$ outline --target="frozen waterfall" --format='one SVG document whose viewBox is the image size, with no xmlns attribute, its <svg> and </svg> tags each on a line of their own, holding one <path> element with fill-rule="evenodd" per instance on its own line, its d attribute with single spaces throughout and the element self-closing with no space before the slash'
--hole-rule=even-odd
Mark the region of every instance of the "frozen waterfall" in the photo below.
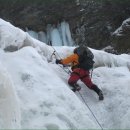
<svg viewBox="0 0 130 130">
<path fill-rule="evenodd" d="M 56 26 L 54 25 L 48 24 L 46 30 L 46 32 L 40 31 L 41 32 L 36 32 L 32 30 L 27 30 L 28 34 L 32 36 L 34 38 L 45 43 L 49 45 L 58 46 L 73 46 L 74 44 L 74 42 L 71 36 L 71 33 L 69 25 L 66 21 L 64 21 L 62 22 Z"/>
</svg>

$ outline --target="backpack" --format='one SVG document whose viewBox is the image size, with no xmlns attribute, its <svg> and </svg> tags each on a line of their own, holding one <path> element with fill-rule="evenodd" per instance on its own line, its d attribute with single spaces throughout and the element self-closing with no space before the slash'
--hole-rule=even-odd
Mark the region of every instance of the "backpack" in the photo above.
<svg viewBox="0 0 130 130">
<path fill-rule="evenodd" d="M 88 70 L 92 69 L 94 64 L 94 60 L 92 59 L 94 59 L 94 55 L 93 54 L 89 48 L 85 46 L 81 46 L 77 48 L 77 53 L 79 57 L 78 61 L 79 63 L 79 67 L 83 69 Z"/>
</svg>

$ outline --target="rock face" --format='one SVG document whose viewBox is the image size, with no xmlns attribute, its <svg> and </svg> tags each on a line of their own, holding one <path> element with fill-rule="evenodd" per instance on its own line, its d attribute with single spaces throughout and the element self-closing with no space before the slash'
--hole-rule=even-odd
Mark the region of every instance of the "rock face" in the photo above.
<svg viewBox="0 0 130 130">
<path fill-rule="evenodd" d="M 112 36 L 113 36 L 113 40 L 115 44 L 114 43 L 115 47 L 116 48 L 122 53 L 123 52 L 130 53 L 130 43 L 129 45 L 130 41 L 130 18 L 129 18 L 124 21 L 123 22 L 121 26 L 114 32 Z"/>
<path fill-rule="evenodd" d="M 14 25 L 24 30 L 26 29 L 26 27 L 31 30 L 38 31 L 42 31 L 46 32 L 46 28 L 47 24 L 51 24 L 55 26 L 59 23 L 64 20 L 66 20 L 70 25 L 72 36 L 76 44 L 86 44 L 91 47 L 98 49 L 100 49 L 109 45 L 113 45 L 115 41 L 113 41 L 113 39 L 111 35 L 121 24 L 124 20 L 128 18 L 130 13 L 130 0 L 94 0 L 96 1 L 90 0 L 11 0 L 0 0 L 0 17 L 7 21 L 11 22 Z"/>
</svg>

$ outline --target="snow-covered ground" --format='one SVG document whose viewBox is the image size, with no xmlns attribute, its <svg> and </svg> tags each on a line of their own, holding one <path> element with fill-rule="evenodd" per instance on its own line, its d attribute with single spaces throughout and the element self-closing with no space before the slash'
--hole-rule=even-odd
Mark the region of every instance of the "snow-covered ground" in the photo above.
<svg viewBox="0 0 130 130">
<path fill-rule="evenodd" d="M 80 92 L 73 93 L 70 89 L 67 84 L 67 80 L 70 76 L 65 72 L 63 67 L 55 64 L 55 55 L 51 56 L 55 48 L 58 53 L 59 54 L 55 53 L 57 58 L 62 58 L 72 53 L 74 47 L 51 47 L 39 41 L 32 38 L 28 34 L 8 23 L 0 19 L 0 85 L 0 128 L 11 128 L 18 129 L 16 128 L 41 129 L 102 129 L 129 129 L 130 127 L 130 93 L 129 89 L 130 79 L 130 56 L 125 54 L 119 55 L 115 55 L 107 53 L 102 51 L 91 49 L 94 54 L 95 58 L 95 67 L 92 78 L 93 82 L 97 84 L 103 91 L 105 97 L 104 101 L 99 101 L 97 95 L 92 91 L 87 88 L 84 84 L 79 81 L 79 83 L 82 87 Z"/>
</svg>

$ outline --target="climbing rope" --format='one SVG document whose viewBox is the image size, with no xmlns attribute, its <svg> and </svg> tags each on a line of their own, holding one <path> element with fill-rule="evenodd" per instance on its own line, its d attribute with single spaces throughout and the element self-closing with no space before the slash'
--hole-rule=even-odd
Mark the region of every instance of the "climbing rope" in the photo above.
<svg viewBox="0 0 130 130">
<path fill-rule="evenodd" d="M 103 130 L 103 128 L 101 124 L 98 120 L 89 106 L 86 102 L 81 93 L 78 91 L 79 94 L 82 99 L 82 100 L 91 113 L 100 127 L 102 130 Z"/>
<path fill-rule="evenodd" d="M 82 100 L 91 113 L 99 126 L 101 126 L 99 127 L 103 130 L 103 128 L 101 124 L 98 120 L 89 106 L 86 102 L 81 93 L 78 91 L 79 94 L 82 99 Z M 58 57 L 61 59 L 60 55 L 58 53 L 53 46 L 50 47 L 52 47 L 54 51 L 51 56 L 51 59 L 53 55 L 54 55 L 56 59 L 56 54 L 54 53 L 57 53 Z M 65 69 L 60 66 L 66 73 L 70 75 L 71 74 L 71 70 L 70 72 L 69 67 L 67 72 Z M 91 77 L 92 79 L 92 74 L 93 70 L 92 68 Z M 64 66 L 63 65 L 63 67 L 64 67 Z"/>
<path fill-rule="evenodd" d="M 62 59 L 58 53 L 52 45 L 51 47 L 53 48 L 54 52 L 52 53 L 56 54 L 54 53 L 56 52 L 59 58 Z M 57 55 L 55 55 L 55 56 L 56 56 Z"/>
</svg>

